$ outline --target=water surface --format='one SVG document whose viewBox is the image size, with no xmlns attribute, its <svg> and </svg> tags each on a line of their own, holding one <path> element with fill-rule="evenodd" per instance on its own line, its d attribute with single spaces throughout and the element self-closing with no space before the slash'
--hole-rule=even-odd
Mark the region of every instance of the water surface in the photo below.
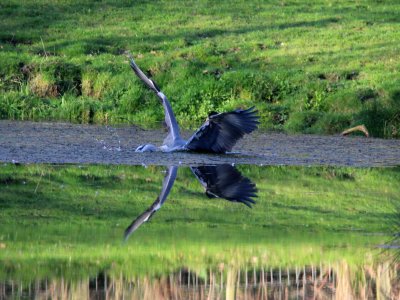
<svg viewBox="0 0 400 300">
<path fill-rule="evenodd" d="M 39 163 L 76 163 L 142 165 L 165 165 L 166 163 L 178 165 L 235 163 L 240 164 L 287 165 L 322 165 L 364 167 L 396 166 L 400 164 L 400 139 L 396 140 L 356 137 L 305 135 L 288 135 L 280 133 L 266 133 L 259 130 L 250 135 L 246 135 L 233 149 L 235 153 L 227 155 L 203 155 L 188 153 L 135 153 L 134 151 L 139 145 L 150 143 L 156 145 L 161 145 L 167 133 L 162 130 L 145 130 L 132 126 L 115 127 L 90 125 L 80 125 L 67 123 L 29 122 L 23 122 L 0 120 L 0 162 Z M 191 137 L 192 131 L 185 131 L 182 135 L 186 138 Z"/>
<path fill-rule="evenodd" d="M 206 167 L 192 166 L 176 167 L 176 177 L 169 193 L 162 203 L 156 201 L 162 197 L 163 183 L 172 166 L 64 165 L 26 165 L 2 164 L 0 175 L 0 299 L 12 296 L 47 298 L 58 295 L 68 298 L 126 297 L 139 299 L 170 298 L 187 299 L 235 297 L 245 299 L 315 297 L 325 298 L 399 296 L 398 256 L 398 216 L 400 168 L 307 167 L 235 165 L 230 164 Z M 154 205 L 157 209 L 147 221 L 142 221 L 129 236 L 124 236 L 126 229 Z M 233 200 L 232 195 L 248 195 L 243 189 L 255 194 L 249 198 L 255 202 Z"/>
</svg>

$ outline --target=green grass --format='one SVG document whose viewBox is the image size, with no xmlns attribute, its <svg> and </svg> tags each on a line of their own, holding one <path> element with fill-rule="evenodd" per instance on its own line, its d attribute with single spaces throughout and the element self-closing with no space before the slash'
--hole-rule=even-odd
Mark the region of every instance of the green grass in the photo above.
<svg viewBox="0 0 400 300">
<path fill-rule="evenodd" d="M 177 116 L 185 127 L 194 127 L 200 124 L 211 110 L 227 110 L 255 105 L 261 113 L 262 127 L 293 132 L 324 133 L 332 134 L 353 125 L 365 124 L 373 136 L 400 137 L 400 99 L 399 78 L 400 3 L 396 0 L 380 1 L 376 0 L 344 1 L 284 1 L 171 1 L 95 1 L 91 2 L 63 1 L 5 1 L 0 7 L 0 118 L 38 120 L 51 119 L 87 123 L 139 123 L 153 126 L 162 119 L 162 111 L 157 100 L 133 75 L 123 52 L 128 49 L 136 56 L 138 64 L 155 79 L 169 97 Z"/>
<path fill-rule="evenodd" d="M 217 268 L 219 263 L 242 267 L 255 265 L 274 267 L 291 267 L 307 264 L 336 263 L 344 259 L 350 265 L 361 265 L 374 262 L 380 251 L 373 246 L 391 240 L 398 215 L 400 169 L 361 169 L 314 167 L 310 168 L 290 167 L 239 167 L 243 174 L 255 182 L 259 190 L 258 202 L 251 210 L 243 205 L 218 199 L 208 199 L 198 182 L 187 168 L 180 168 L 177 180 L 167 201 L 148 223 L 143 224 L 126 243 L 122 243 L 123 232 L 133 219 L 150 206 L 160 191 L 163 175 L 161 167 L 91 166 L 63 166 L 36 165 L 20 166 L 6 165 L 1 167 L 0 180 L 0 221 L 2 225 L 0 236 L 0 278 L 19 277 L 27 280 L 54 276 L 77 277 L 89 273 L 94 275 L 100 270 L 106 270 L 111 274 L 159 274 L 185 266 L 203 273 L 205 268 Z"/>
</svg>

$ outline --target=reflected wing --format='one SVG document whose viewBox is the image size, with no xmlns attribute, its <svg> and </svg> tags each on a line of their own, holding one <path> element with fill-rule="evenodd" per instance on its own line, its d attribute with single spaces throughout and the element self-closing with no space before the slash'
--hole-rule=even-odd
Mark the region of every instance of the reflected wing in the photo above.
<svg viewBox="0 0 400 300">
<path fill-rule="evenodd" d="M 163 144 L 169 145 L 173 145 L 175 140 L 180 139 L 180 132 L 179 127 L 173 112 L 170 104 L 166 96 L 162 93 L 160 89 L 155 82 L 147 77 L 142 70 L 138 67 L 133 59 L 132 55 L 128 53 L 128 56 L 130 60 L 130 65 L 134 72 L 142 81 L 148 88 L 155 92 L 159 99 L 160 99 L 164 109 L 165 120 L 168 130 L 168 135 Z"/>
<path fill-rule="evenodd" d="M 170 166 L 164 178 L 161 192 L 153 204 L 144 212 L 133 221 L 127 228 L 124 235 L 125 240 L 127 240 L 131 234 L 139 228 L 144 222 L 148 221 L 155 212 L 160 209 L 163 204 L 167 198 L 168 195 L 173 185 L 176 178 L 177 172 L 178 167 L 174 166 Z"/>
<path fill-rule="evenodd" d="M 246 177 L 242 176 L 240 172 L 234 167 L 230 165 L 217 165 L 215 166 L 207 166 L 191 167 L 192 171 L 200 182 L 206 189 L 206 195 L 211 198 L 216 197 L 223 198 L 230 201 L 241 202 L 249 207 L 256 202 L 252 198 L 257 197 L 257 189 L 255 184 Z"/>
<path fill-rule="evenodd" d="M 237 110 L 230 112 L 211 115 L 207 120 L 193 136 L 188 141 L 185 147 L 189 150 L 201 152 L 205 152 L 224 153 L 231 150 L 238 140 L 245 134 L 251 133 L 253 131 L 258 127 L 259 121 L 259 117 L 254 107 L 252 107 L 246 110 Z"/>
</svg>

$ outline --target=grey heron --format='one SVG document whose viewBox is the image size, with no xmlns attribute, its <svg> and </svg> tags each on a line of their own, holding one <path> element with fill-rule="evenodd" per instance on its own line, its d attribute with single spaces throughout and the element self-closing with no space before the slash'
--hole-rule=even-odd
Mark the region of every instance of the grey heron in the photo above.
<svg viewBox="0 0 400 300">
<path fill-rule="evenodd" d="M 190 167 L 193 173 L 205 189 L 206 195 L 210 198 L 219 198 L 234 202 L 242 203 L 251 208 L 251 205 L 255 203 L 253 198 L 257 197 L 257 189 L 255 184 L 251 180 L 243 176 L 234 166 L 227 164 L 222 165 L 208 166 L 200 166 Z M 169 166 L 163 181 L 161 192 L 151 206 L 138 216 L 132 222 L 127 228 L 124 235 L 125 240 L 144 223 L 148 221 L 162 206 L 166 200 L 174 183 L 177 176 L 178 167 L 174 166 Z"/>
<path fill-rule="evenodd" d="M 166 152 L 181 151 L 187 151 L 217 153 L 225 153 L 231 151 L 236 142 L 246 134 L 253 132 L 258 127 L 259 121 L 259 117 L 254 107 L 245 110 L 239 109 L 233 111 L 221 113 L 211 112 L 203 125 L 186 141 L 180 136 L 180 130 L 171 106 L 167 98 L 154 81 L 146 76 L 143 71 L 139 68 L 129 53 L 130 65 L 134 72 L 148 88 L 156 94 L 163 106 L 165 117 L 165 121 L 168 131 L 168 136 L 163 140 L 163 145 L 159 147 L 149 144 L 142 145 L 137 148 L 135 152 L 160 151 Z"/>
</svg>

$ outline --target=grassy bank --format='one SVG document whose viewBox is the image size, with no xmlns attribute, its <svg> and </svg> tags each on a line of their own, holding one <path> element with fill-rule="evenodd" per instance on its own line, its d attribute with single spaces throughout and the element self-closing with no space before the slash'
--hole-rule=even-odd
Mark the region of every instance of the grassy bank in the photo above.
<svg viewBox="0 0 400 300">
<path fill-rule="evenodd" d="M 0 277 L 45 278 L 49 273 L 53 276 L 78 277 L 88 273 L 94 275 L 101 270 L 107 270 L 111 274 L 158 274 L 185 266 L 200 271 L 206 268 L 217 268 L 220 263 L 242 267 L 251 266 L 286 267 L 335 263 L 342 260 L 351 265 L 373 264 L 380 251 L 375 245 L 387 242 L 395 228 L 397 215 L 396 206 L 399 201 L 399 169 L 306 168 L 288 167 L 240 167 L 241 171 L 257 184 L 260 197 L 252 210 L 243 205 L 222 200 L 208 199 L 197 181 L 187 168 L 180 168 L 177 180 L 165 205 L 123 245 L 122 240 L 124 229 L 155 200 L 161 187 L 163 168 L 84 166 L 59 167 L 55 166 L 1 166 L 0 179 L 0 220 L 2 227 L 0 238 Z"/>
<path fill-rule="evenodd" d="M 7 1 L 0 4 L 0 118 L 41 120 L 50 119 L 89 123 L 144 123 L 151 126 L 162 120 L 162 112 L 156 99 L 133 76 L 123 52 L 129 49 L 137 58 L 137 63 L 152 76 L 170 98 L 177 115 L 185 127 L 197 127 L 211 110 L 225 110 L 256 105 L 260 112 L 263 127 L 294 132 L 336 133 L 352 125 L 365 124 L 373 136 L 400 137 L 400 104 L 399 76 L 400 4 L 396 1 L 313 1 L 296 1 L 221 1 L 210 3 L 206 1 L 121 1 L 117 4 L 111 1 L 91 2 L 63 1 Z"/>
</svg>

